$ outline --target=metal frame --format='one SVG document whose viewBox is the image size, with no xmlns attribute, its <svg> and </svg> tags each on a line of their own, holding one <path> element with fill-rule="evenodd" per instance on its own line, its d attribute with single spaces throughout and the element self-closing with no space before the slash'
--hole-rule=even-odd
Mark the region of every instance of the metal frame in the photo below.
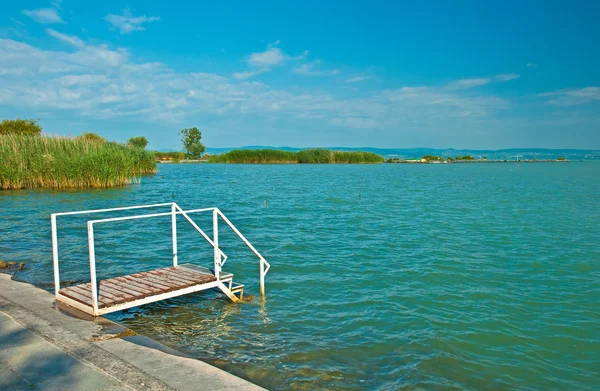
<svg viewBox="0 0 600 391">
<path fill-rule="evenodd" d="M 51 214 L 52 244 L 54 272 L 55 296 L 57 300 L 89 313 L 90 308 L 60 294 L 60 280 L 57 229 L 57 216 L 89 214 L 137 209 L 145 209 L 170 206 L 170 212 L 139 215 L 91 220 L 87 221 L 89 258 L 90 262 L 90 273 L 92 296 L 92 315 L 99 315 L 124 309 L 194 292 L 217 287 L 235 302 L 239 301 L 230 288 L 223 283 L 232 281 L 220 280 L 220 272 L 228 257 L 219 249 L 219 230 L 218 223 L 219 217 L 228 225 L 259 259 L 260 287 L 261 295 L 265 295 L 264 282 L 265 276 L 271 266 L 254 247 L 217 207 L 184 211 L 174 202 L 158 204 L 91 210 L 56 213 Z M 177 241 L 177 215 L 182 215 L 201 235 L 214 249 L 214 274 L 217 280 L 210 283 L 202 284 L 125 303 L 101 309 L 98 308 L 98 292 L 96 270 L 94 232 L 94 225 L 102 223 L 165 216 L 171 216 L 172 247 L 173 257 L 173 266 L 178 266 Z M 212 211 L 213 235 L 212 239 L 192 220 L 189 214 Z"/>
</svg>

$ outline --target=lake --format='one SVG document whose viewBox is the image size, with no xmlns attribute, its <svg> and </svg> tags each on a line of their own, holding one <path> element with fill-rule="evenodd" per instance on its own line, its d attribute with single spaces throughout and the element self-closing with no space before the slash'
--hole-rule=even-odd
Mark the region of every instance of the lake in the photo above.
<svg viewBox="0 0 600 391">
<path fill-rule="evenodd" d="M 229 230 L 220 230 L 220 243 L 229 258 L 224 269 L 235 273 L 235 281 L 246 284 L 246 293 L 258 296 L 251 302 L 234 305 L 217 292 L 199 293 L 113 314 L 108 317 L 141 333 L 272 390 L 417 390 L 598 390 L 600 378 L 600 162 L 574 162 L 561 164 L 363 165 L 159 165 L 160 172 L 136 185 L 119 189 L 75 191 L 0 191 L 0 260 L 26 262 L 27 268 L 16 276 L 52 291 L 52 269 L 49 214 L 57 212 L 175 201 L 185 209 L 218 206 L 273 266 L 266 278 L 266 300 L 258 295 L 258 260 Z M 95 228 L 99 278 L 168 266 L 171 260 L 169 217 L 107 224 Z M 58 220 L 62 278 L 77 281 L 89 279 L 85 217 L 68 217 Z M 179 261 L 211 266 L 212 248 L 181 218 L 179 222 Z M 197 215 L 199 225 L 211 232 L 211 215 Z"/>
</svg>

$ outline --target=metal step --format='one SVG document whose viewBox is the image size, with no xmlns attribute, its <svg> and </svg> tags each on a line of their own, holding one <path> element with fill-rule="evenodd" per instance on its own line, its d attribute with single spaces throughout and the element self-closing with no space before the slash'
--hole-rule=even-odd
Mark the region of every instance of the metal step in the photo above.
<svg viewBox="0 0 600 391">
<path fill-rule="evenodd" d="M 239 293 L 239 299 L 242 300 L 243 300 L 243 295 L 244 285 L 242 284 L 234 284 L 230 289 L 233 294 Z"/>
</svg>

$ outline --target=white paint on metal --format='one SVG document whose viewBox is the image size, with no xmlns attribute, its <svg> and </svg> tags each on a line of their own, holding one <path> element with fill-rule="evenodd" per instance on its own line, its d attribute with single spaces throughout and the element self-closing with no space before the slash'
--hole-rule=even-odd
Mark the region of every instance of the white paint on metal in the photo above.
<svg viewBox="0 0 600 391">
<path fill-rule="evenodd" d="M 98 311 L 98 295 L 96 275 L 95 256 L 94 234 L 92 221 L 87 223 L 88 233 L 88 239 L 90 268 L 91 288 L 92 300 L 93 310 L 93 314 L 96 315 Z"/>
<path fill-rule="evenodd" d="M 165 213 L 159 213 L 142 215 L 126 216 L 124 217 L 110 218 L 95 220 L 90 221 L 96 224 L 97 223 L 104 223 L 108 222 L 121 221 L 139 219 L 150 218 L 155 217 L 168 216 L 172 215 L 172 212 L 167 212 Z M 191 210 L 185 211 L 186 214 L 203 212 L 207 211 L 211 211 L 216 208 L 205 208 L 201 209 Z M 175 212 L 175 214 L 183 214 L 180 212 Z"/>
<path fill-rule="evenodd" d="M 188 214 L 184 211 L 176 204 L 174 204 L 176 208 L 180 211 L 182 216 L 195 228 L 210 245 L 214 247 L 214 244 L 211 238 L 192 220 Z M 224 260 L 220 263 L 222 267 L 223 265 L 227 259 L 227 256 L 219 249 L 221 256 Z"/>
<path fill-rule="evenodd" d="M 89 214 L 105 212 L 117 211 L 137 209 L 151 208 L 156 207 L 172 205 L 173 201 L 168 203 L 166 203 L 147 205 L 133 206 L 113 208 L 78 211 L 66 212 L 55 213 L 52 215 L 59 216 L 73 215 L 84 214 Z"/>
<path fill-rule="evenodd" d="M 220 272 L 227 258 L 219 247 L 219 239 L 218 222 L 219 216 L 226 223 L 259 259 L 260 284 L 261 296 L 265 294 L 265 277 L 271 266 L 253 246 L 218 208 L 206 208 L 184 211 L 174 202 L 158 204 L 69 212 L 51 214 L 52 240 L 55 290 L 56 299 L 95 316 L 177 296 L 202 290 L 217 287 L 222 291 L 234 302 L 240 301 L 232 291 L 232 275 L 228 273 L 224 280 L 220 280 Z M 172 230 L 173 262 L 174 267 L 178 265 L 177 243 L 177 232 L 176 219 L 177 215 L 181 215 L 213 246 L 215 282 L 198 285 L 117 305 L 102 309 L 98 309 L 98 291 L 96 271 L 94 234 L 93 224 L 155 217 L 171 216 Z M 87 222 L 92 302 L 92 307 L 83 305 L 60 294 L 60 285 L 57 228 L 57 216 L 73 215 L 158 207 L 171 205 L 171 211 L 166 213 L 158 213 L 92 220 Z M 212 211 L 213 233 L 212 240 L 191 218 L 188 214 Z M 227 282 L 229 286 L 223 285 Z"/>
<path fill-rule="evenodd" d="M 56 215 L 52 214 L 51 217 L 51 230 L 52 242 L 53 262 L 54 274 L 55 296 L 59 297 L 58 295 L 60 288 L 59 266 L 58 253 L 57 227 Z"/>
<path fill-rule="evenodd" d="M 151 303 L 204 290 L 215 288 L 219 287 L 220 282 L 214 280 L 213 282 L 191 286 L 183 289 L 172 291 L 157 295 L 150 296 L 145 298 L 108 307 L 97 309 L 94 314 L 94 309 L 88 306 L 60 294 L 58 295 L 59 300 L 89 314 L 97 316 L 126 309 Z"/>
<path fill-rule="evenodd" d="M 172 236 L 173 258 L 173 266 L 177 266 L 178 262 L 177 249 L 177 238 L 176 217 L 177 217 L 175 203 L 173 203 L 171 207 L 172 207 Z"/>
<path fill-rule="evenodd" d="M 215 208 L 216 211 L 220 216 L 228 225 L 259 259 L 260 263 L 259 265 L 260 281 L 260 287 L 261 295 L 264 296 L 265 294 L 265 277 L 267 273 L 270 268 L 270 265 L 254 247 L 241 233 L 229 220 L 218 208 Z"/>
<path fill-rule="evenodd" d="M 213 228 L 213 238 L 214 260 L 214 270 L 215 276 L 219 281 L 220 268 L 221 268 L 219 247 L 218 246 L 218 216 L 216 208 L 212 212 Z"/>
</svg>

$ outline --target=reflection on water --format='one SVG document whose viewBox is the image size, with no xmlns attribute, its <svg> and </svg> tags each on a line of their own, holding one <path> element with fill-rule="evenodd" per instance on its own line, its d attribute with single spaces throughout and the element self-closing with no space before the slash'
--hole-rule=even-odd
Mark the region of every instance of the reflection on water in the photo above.
<svg viewBox="0 0 600 391">
<path fill-rule="evenodd" d="M 255 299 L 242 304 L 232 304 L 218 292 L 203 292 L 116 313 L 110 317 L 139 332 L 269 388 L 280 390 L 328 389 L 433 390 L 458 389 L 527 390 L 556 389 L 596 390 L 600 373 L 600 251 L 598 247 L 600 212 L 600 165 L 593 163 L 498 165 L 449 165 L 307 166 L 163 165 L 160 175 L 145 178 L 141 184 L 119 189 L 63 192 L 27 191 L 0 193 L 0 259 L 27 262 L 27 269 L 18 277 L 51 289 L 52 277 L 49 212 L 167 202 L 173 199 L 184 208 L 219 206 L 273 266 L 266 280 L 267 299 L 258 296 L 258 261 L 229 230 L 220 231 L 220 243 L 229 258 L 225 266 Z M 99 277 L 107 277 L 170 265 L 171 260 L 169 218 L 99 227 L 96 240 Z M 60 219 L 61 278 L 79 281 L 89 279 L 85 219 Z M 179 261 L 210 266 L 213 251 L 182 218 L 178 232 Z M 211 235 L 211 217 L 198 215 L 199 226 Z"/>
</svg>

